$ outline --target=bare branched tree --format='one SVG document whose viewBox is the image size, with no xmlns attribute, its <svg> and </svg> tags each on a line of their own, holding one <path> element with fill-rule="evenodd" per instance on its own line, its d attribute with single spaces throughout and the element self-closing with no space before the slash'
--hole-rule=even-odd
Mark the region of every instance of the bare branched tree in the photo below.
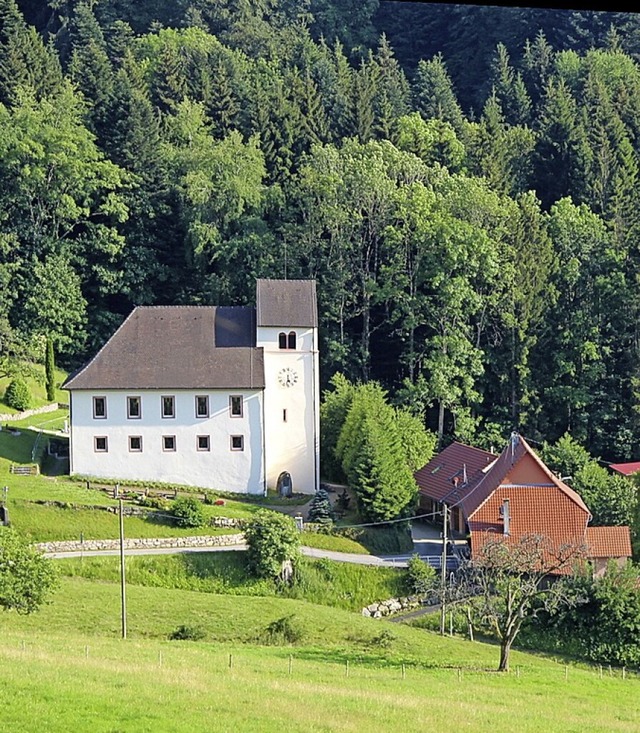
<svg viewBox="0 0 640 733">
<path fill-rule="evenodd" d="M 517 540 L 502 537 L 490 538 L 472 560 L 464 563 L 456 574 L 454 583 L 448 585 L 446 603 L 465 609 L 472 634 L 472 617 L 495 632 L 500 641 L 499 671 L 508 671 L 511 648 L 525 620 L 534 617 L 543 610 L 551 612 L 563 607 L 575 606 L 582 601 L 564 580 L 584 556 L 584 545 L 568 543 L 558 546 L 542 535 L 528 533 Z"/>
</svg>

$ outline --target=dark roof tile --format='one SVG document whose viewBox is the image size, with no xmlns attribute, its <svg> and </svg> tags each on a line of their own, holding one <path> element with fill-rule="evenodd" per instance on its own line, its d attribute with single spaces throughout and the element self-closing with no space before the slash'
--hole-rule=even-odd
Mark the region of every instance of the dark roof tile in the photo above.
<svg viewBox="0 0 640 733">
<path fill-rule="evenodd" d="M 284 326 L 301 327 L 317 327 L 317 310 L 316 287 L 314 280 L 281 280 L 259 279 L 257 283 L 257 297 L 256 301 L 257 319 L 257 325 L 265 327 L 280 327 Z"/>
<path fill-rule="evenodd" d="M 93 359 L 67 379 L 62 388 L 69 389 L 260 389 L 264 387 L 263 349 L 255 348 L 252 332 L 253 316 L 251 307 L 219 308 L 208 306 L 142 306 L 136 308 Z"/>
</svg>

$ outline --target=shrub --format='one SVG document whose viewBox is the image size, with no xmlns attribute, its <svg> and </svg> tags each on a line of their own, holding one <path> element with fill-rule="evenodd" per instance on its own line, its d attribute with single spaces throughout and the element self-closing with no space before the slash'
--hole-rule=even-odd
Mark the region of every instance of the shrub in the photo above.
<svg viewBox="0 0 640 733">
<path fill-rule="evenodd" d="M 300 537 L 294 521 L 291 517 L 271 510 L 261 509 L 254 516 L 247 526 L 245 532 L 245 536 L 248 547 L 247 554 L 248 570 L 258 577 L 271 578 L 277 578 L 281 576 L 284 565 L 297 559 Z"/>
<path fill-rule="evenodd" d="M 387 649 L 391 647 L 393 643 L 397 638 L 395 634 L 389 630 L 385 629 L 375 636 L 369 640 L 369 645 L 373 648 L 380 648 Z"/>
<path fill-rule="evenodd" d="M 194 528 L 203 526 L 206 522 L 206 518 L 201 501 L 194 497 L 184 497 L 176 499 L 172 504 L 170 511 L 176 522 L 177 526 L 185 528 Z"/>
<path fill-rule="evenodd" d="M 294 644 L 300 641 L 304 636 L 304 632 L 296 616 L 292 614 L 281 618 L 274 621 L 267 626 L 262 636 L 263 643 L 276 645 L 283 644 Z"/>
<path fill-rule="evenodd" d="M 171 640 L 183 640 L 198 641 L 203 639 L 206 635 L 204 631 L 199 627 L 184 625 L 180 625 L 167 637 Z"/>
<path fill-rule="evenodd" d="M 32 398 L 29 388 L 24 380 L 20 378 L 16 378 L 11 381 L 7 387 L 4 397 L 4 402 L 9 406 L 20 411 L 30 409 L 32 402 Z"/>
<path fill-rule="evenodd" d="M 407 580 L 410 592 L 422 595 L 426 595 L 434 588 L 436 581 L 436 574 L 435 569 L 415 553 L 409 560 L 407 568 Z"/>
</svg>

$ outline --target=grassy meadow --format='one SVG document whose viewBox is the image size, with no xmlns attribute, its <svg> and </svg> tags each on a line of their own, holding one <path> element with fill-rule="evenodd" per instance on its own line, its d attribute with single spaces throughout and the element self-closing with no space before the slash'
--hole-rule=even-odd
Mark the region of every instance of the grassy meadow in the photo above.
<svg viewBox="0 0 640 733">
<path fill-rule="evenodd" d="M 409 733 L 428 730 L 521 733 L 636 733 L 640 728 L 640 681 L 636 674 L 596 669 L 514 651 L 511 674 L 496 674 L 498 651 L 496 645 L 440 636 L 423 621 L 416 624 L 364 618 L 359 611 L 371 602 L 407 593 L 404 571 L 302 558 L 292 587 L 280 588 L 273 582 L 251 578 L 246 574 L 244 552 L 220 552 L 126 557 L 127 638 L 122 640 L 121 599 L 118 557 L 88 557 L 55 561 L 61 582 L 50 603 L 31 616 L 3 613 L 0 640 L 0 685 L 5 703 L 0 718 L 0 733 L 143 733 L 243 732 L 312 733 L 323 731 Z M 94 507 L 117 504 L 110 494 L 64 475 L 19 476 L 9 473 L 11 463 L 29 464 L 38 430 L 59 431 L 69 415 L 63 410 L 10 422 L 19 432 L 0 431 L 0 488 L 6 485 L 12 526 L 35 541 L 119 537 L 118 515 Z M 301 539 L 304 545 L 346 552 L 389 552 L 398 538 L 363 529 L 336 536 L 306 531 Z M 295 511 L 303 499 L 286 500 L 272 495 L 256 501 L 225 496 L 224 505 L 205 504 L 207 514 L 249 519 L 264 504 Z M 125 517 L 126 537 L 159 537 L 236 532 L 212 528 L 180 529 L 156 519 Z M 197 640 L 170 641 L 177 632 Z"/>
<path fill-rule="evenodd" d="M 15 733 L 90 731 L 94 733 L 192 733 L 199 731 L 242 732 L 375 731 L 407 733 L 429 730 L 503 733 L 636 733 L 640 728 L 640 682 L 636 677 L 575 665 L 568 665 L 514 651 L 512 673 L 493 673 L 499 655 L 496 646 L 454 638 L 301 601 L 277 598 L 238 597 L 137 586 L 127 588 L 127 639 L 121 639 L 119 584 L 66 577 L 52 602 L 30 618 L 4 613 L 0 638 L 0 684 L 5 702 L 0 730 Z M 264 633 L 272 622 L 288 617 L 300 633 L 296 644 L 276 643 Z M 206 634 L 202 641 L 167 641 L 168 636 L 180 623 L 199 627 Z"/>
</svg>

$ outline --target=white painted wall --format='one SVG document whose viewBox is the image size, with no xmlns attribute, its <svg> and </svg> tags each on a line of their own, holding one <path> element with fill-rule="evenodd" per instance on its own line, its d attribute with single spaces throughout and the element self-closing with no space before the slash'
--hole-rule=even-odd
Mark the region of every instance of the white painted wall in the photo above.
<svg viewBox="0 0 640 733">
<path fill-rule="evenodd" d="M 158 481 L 236 492 L 262 494 L 265 490 L 265 472 L 262 439 L 263 391 L 183 390 L 142 390 L 93 392 L 74 390 L 71 394 L 71 474 L 107 478 Z M 140 396 L 142 401 L 142 415 L 140 419 L 127 419 L 127 396 Z M 209 395 L 210 418 L 195 418 L 195 395 Z M 175 395 L 175 418 L 161 418 L 161 395 Z M 107 417 L 99 420 L 93 417 L 93 396 L 104 396 L 107 400 Z M 243 417 L 230 417 L 229 394 L 243 395 Z M 164 452 L 162 445 L 162 435 L 176 435 L 176 452 Z M 230 435 L 244 435 L 244 451 L 231 451 Z M 102 453 L 94 451 L 95 436 L 107 436 L 108 452 Z M 196 450 L 198 435 L 210 435 L 210 452 Z M 130 452 L 128 437 L 142 436 L 142 453 Z"/>
<path fill-rule="evenodd" d="M 257 332 L 257 346 L 264 348 L 265 390 L 264 399 L 265 451 L 267 487 L 276 488 L 278 477 L 282 471 L 288 471 L 291 475 L 294 492 L 313 494 L 319 487 L 319 378 L 317 330 L 312 328 L 268 327 L 258 327 Z M 296 350 L 279 349 L 278 336 L 281 332 L 288 333 L 292 330 L 296 332 Z M 298 377 L 297 383 L 289 387 L 282 386 L 278 380 L 280 370 L 287 367 L 296 370 Z M 286 422 L 283 414 L 286 409 Z"/>
</svg>

